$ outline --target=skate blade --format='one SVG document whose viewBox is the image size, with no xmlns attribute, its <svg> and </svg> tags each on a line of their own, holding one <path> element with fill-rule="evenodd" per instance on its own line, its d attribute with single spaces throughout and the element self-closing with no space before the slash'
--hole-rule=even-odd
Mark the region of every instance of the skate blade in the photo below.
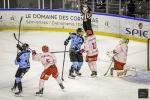
<svg viewBox="0 0 150 100">
<path fill-rule="evenodd" d="M 15 93 L 15 97 L 23 97 L 23 95 L 19 94 L 21 95 L 16 95 Z"/>
<path fill-rule="evenodd" d="M 42 94 L 35 94 L 35 96 L 43 97 L 42 96 L 44 95 Z"/>
<path fill-rule="evenodd" d="M 68 76 L 68 78 L 73 79 L 75 79 L 75 77 Z"/>
<path fill-rule="evenodd" d="M 98 76 L 94 75 L 92 76 L 90 77 L 92 78 L 96 78 Z"/>
<path fill-rule="evenodd" d="M 82 75 L 77 75 L 78 77 L 82 77 Z"/>
</svg>

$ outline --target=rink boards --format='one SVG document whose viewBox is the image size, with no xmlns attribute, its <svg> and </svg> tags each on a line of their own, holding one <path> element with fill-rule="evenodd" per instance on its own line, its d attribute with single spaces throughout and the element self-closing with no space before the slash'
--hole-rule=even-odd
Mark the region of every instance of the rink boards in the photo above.
<svg viewBox="0 0 150 100">
<path fill-rule="evenodd" d="M 58 10 L 48 10 L 30 9 L 0 9 L 0 30 L 13 29 L 18 29 L 20 19 L 23 15 L 23 19 L 21 24 L 22 30 L 37 30 L 56 31 L 71 32 L 75 31 L 76 28 L 81 27 L 82 27 L 82 17 L 79 11 Z M 119 37 L 127 37 L 130 39 L 143 42 L 146 42 L 149 37 L 150 31 L 149 26 L 150 28 L 150 20 L 136 18 L 124 16 L 115 15 L 111 14 L 97 13 L 93 13 L 92 20 L 92 27 L 95 33 L 95 34 L 108 36 Z"/>
</svg>

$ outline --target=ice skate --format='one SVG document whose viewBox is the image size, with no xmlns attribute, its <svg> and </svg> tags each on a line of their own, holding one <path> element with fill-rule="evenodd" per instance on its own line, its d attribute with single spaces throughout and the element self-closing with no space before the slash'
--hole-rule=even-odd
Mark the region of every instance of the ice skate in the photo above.
<svg viewBox="0 0 150 100">
<path fill-rule="evenodd" d="M 72 66 L 69 72 L 69 77 L 67 78 L 75 79 L 76 76 L 72 73 L 74 73 L 74 68 Z"/>
<path fill-rule="evenodd" d="M 71 73 L 72 74 L 69 74 L 68 78 L 75 79 L 76 76 Z"/>
<path fill-rule="evenodd" d="M 43 88 L 34 94 L 37 96 L 43 96 Z"/>
<path fill-rule="evenodd" d="M 15 96 L 18 97 L 22 97 L 23 95 L 22 96 L 22 91 L 17 91 L 19 92 L 15 92 Z"/>
<path fill-rule="evenodd" d="M 93 78 L 97 76 L 97 72 L 96 71 L 92 71 L 91 77 L 93 77 Z"/>
<path fill-rule="evenodd" d="M 82 74 L 78 71 L 75 72 L 77 76 L 81 76 Z"/>
<path fill-rule="evenodd" d="M 59 85 L 61 89 L 64 89 L 64 87 L 62 83 L 59 84 Z"/>
</svg>

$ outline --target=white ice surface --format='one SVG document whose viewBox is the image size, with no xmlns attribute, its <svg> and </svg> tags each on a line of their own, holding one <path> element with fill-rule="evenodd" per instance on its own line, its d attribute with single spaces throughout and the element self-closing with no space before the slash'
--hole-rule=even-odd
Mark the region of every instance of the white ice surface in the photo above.
<svg viewBox="0 0 150 100">
<path fill-rule="evenodd" d="M 55 80 L 51 77 L 45 83 L 45 88 L 43 97 L 37 97 L 34 95 L 37 90 L 38 92 L 38 84 L 40 75 L 43 69 L 42 65 L 38 62 L 30 60 L 31 64 L 31 68 L 24 77 L 22 81 L 23 83 L 23 97 L 15 97 L 13 93 L 9 90 L 13 85 L 15 77 L 14 76 L 18 67 L 14 63 L 17 51 L 16 47 L 17 41 L 14 39 L 13 34 L 14 32 L 18 33 L 18 31 L 0 31 L 0 100 L 32 100 L 36 99 L 37 100 L 138 100 L 138 88 L 146 88 L 150 89 L 150 72 L 146 71 L 147 65 L 147 46 L 145 43 L 141 43 L 133 41 L 130 41 L 129 46 L 128 58 L 126 67 L 132 67 L 136 68 L 137 72 L 136 71 L 136 76 L 130 76 L 122 78 L 111 77 L 107 77 L 103 76 L 109 66 L 110 62 L 110 58 L 106 54 L 107 51 L 111 51 L 118 43 L 119 39 L 117 38 L 101 36 L 97 36 L 97 42 L 99 50 L 99 56 L 97 64 L 98 74 L 98 78 L 91 78 L 90 75 L 91 73 L 86 63 L 86 61 L 82 67 L 81 71 L 82 73 L 82 77 L 78 77 L 74 80 L 72 79 L 68 79 L 68 74 L 71 63 L 70 64 L 68 53 L 66 53 L 65 65 L 64 70 L 64 80 L 65 91 L 62 91 Z M 56 32 L 51 32 L 29 31 L 21 31 L 21 35 L 20 40 L 29 44 L 30 48 L 34 49 L 38 52 L 41 52 L 41 46 L 45 44 L 49 45 L 51 51 L 61 51 L 65 49 L 63 44 L 64 40 L 68 37 L 68 33 Z M 63 53 L 56 53 L 57 60 L 57 64 L 60 75 L 61 75 L 63 60 Z M 145 100 L 150 100 L 149 98 Z M 67 51 L 69 47 L 68 45 Z"/>
</svg>

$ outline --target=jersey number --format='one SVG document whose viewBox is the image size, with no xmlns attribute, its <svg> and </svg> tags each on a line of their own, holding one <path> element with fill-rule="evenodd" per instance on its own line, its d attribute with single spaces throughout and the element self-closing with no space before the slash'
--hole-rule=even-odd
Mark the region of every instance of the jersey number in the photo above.
<svg viewBox="0 0 150 100">
<path fill-rule="evenodd" d="M 49 63 L 50 63 L 50 59 L 46 59 L 46 62 Z"/>
<path fill-rule="evenodd" d="M 95 49 L 96 49 L 96 42 L 92 43 L 92 48 Z"/>
</svg>

